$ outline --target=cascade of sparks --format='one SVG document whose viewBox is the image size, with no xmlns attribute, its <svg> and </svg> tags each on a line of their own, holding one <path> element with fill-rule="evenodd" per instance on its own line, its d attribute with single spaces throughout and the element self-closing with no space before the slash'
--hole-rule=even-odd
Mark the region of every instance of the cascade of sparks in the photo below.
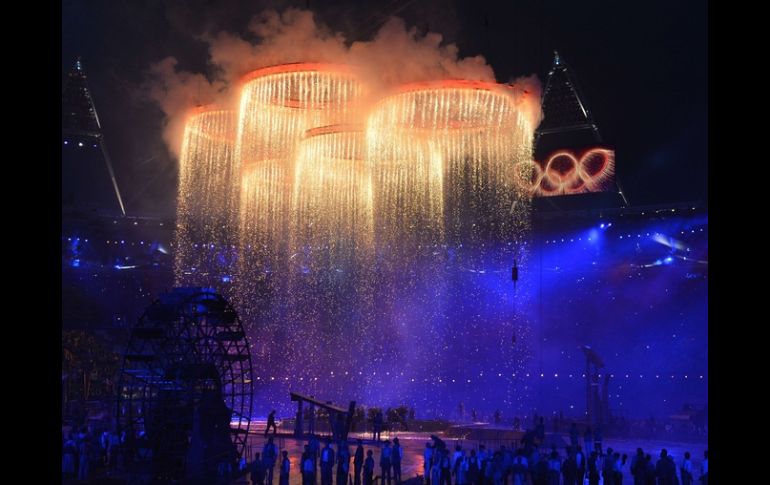
<svg viewBox="0 0 770 485">
<path fill-rule="evenodd" d="M 231 273 L 237 261 L 234 301 L 251 335 L 252 354 L 265 369 L 283 369 L 297 377 L 350 369 L 351 378 L 318 384 L 329 399 L 347 399 L 352 388 L 360 398 L 383 400 L 410 396 L 428 408 L 438 404 L 429 386 L 418 383 L 392 384 L 387 372 L 429 375 L 434 370 L 452 369 L 518 375 L 531 355 L 527 346 L 501 346 L 492 364 L 485 356 L 489 348 L 510 341 L 512 332 L 524 337 L 531 333 L 525 316 L 507 314 L 514 303 L 507 291 L 511 263 L 526 267 L 531 189 L 520 182 L 533 180 L 531 158 L 534 123 L 525 115 L 514 87 L 485 82 L 452 80 L 408 84 L 377 102 L 366 112 L 360 107 L 367 88 L 348 67 L 338 65 L 302 63 L 260 69 L 243 78 L 236 132 L 233 115 L 221 110 L 199 113 L 189 118 L 182 153 L 178 220 L 177 283 L 216 285 L 223 260 Z M 205 260 L 207 253 L 188 250 L 196 243 L 233 248 L 237 238 L 238 255 Z M 529 392 L 509 386 L 503 400 L 524 402 Z M 516 300 L 517 309 L 527 304 L 521 291 Z M 272 389 L 277 400 L 285 390 Z"/>
<path fill-rule="evenodd" d="M 236 120 L 234 112 L 201 106 L 192 113 L 186 123 L 180 159 L 180 174 L 177 205 L 177 223 L 175 239 L 175 276 L 177 285 L 210 286 L 220 283 L 223 277 L 231 276 L 235 255 L 238 199 L 237 193 L 240 177 L 234 153 Z"/>
<path fill-rule="evenodd" d="M 368 340 L 363 330 L 372 326 L 364 323 L 352 313 L 371 315 L 371 283 L 368 271 L 373 250 L 373 214 L 371 177 L 366 159 L 365 139 L 362 127 L 357 125 L 334 125 L 309 130 L 300 144 L 296 159 L 290 222 L 290 251 L 292 255 L 290 272 L 291 294 L 290 322 L 293 334 L 302 336 L 298 341 L 303 347 L 292 349 L 300 355 L 317 355 L 319 350 L 343 348 L 353 342 L 364 342 Z"/>
<path fill-rule="evenodd" d="M 295 165 L 290 232 L 292 238 L 290 252 L 306 252 L 323 253 L 322 261 L 313 263 L 324 268 L 341 266 L 364 257 L 371 252 L 373 241 L 372 182 L 366 156 L 363 129 L 355 125 L 335 125 L 309 130 L 299 149 Z"/>
<path fill-rule="evenodd" d="M 477 365 L 467 348 L 483 348 L 484 334 L 500 335 L 499 343 L 516 330 L 523 335 L 528 333 L 529 325 L 522 317 L 503 318 L 493 330 L 482 318 L 471 318 L 459 329 L 446 325 L 447 318 L 468 312 L 453 295 L 461 294 L 475 301 L 483 300 L 485 290 L 474 273 L 483 272 L 485 262 L 504 267 L 516 259 L 519 265 L 525 265 L 527 256 L 522 246 L 529 236 L 530 197 L 528 192 L 516 184 L 516 177 L 527 177 L 525 162 L 531 160 L 533 124 L 517 106 L 518 100 L 513 88 L 492 83 L 458 80 L 405 84 L 398 91 L 378 102 L 367 120 L 367 141 L 375 188 L 375 221 L 379 254 L 388 254 L 379 274 L 377 300 L 384 313 L 377 318 L 382 320 L 410 321 L 409 329 L 401 329 L 399 341 L 407 347 L 411 336 L 420 336 L 421 351 L 434 356 L 450 353 L 459 368 L 472 368 Z M 509 376 L 522 369 L 529 350 L 520 344 L 515 354 L 509 346 L 501 345 L 499 352 L 506 356 L 503 369 Z M 400 307 L 420 307 L 422 317 L 413 321 Z M 416 370 L 425 365 L 424 360 L 406 357 L 406 365 Z M 508 402 L 527 398 L 521 388 L 515 397 L 510 395 L 512 385 L 505 396 Z M 432 300 L 430 305 L 415 299 L 414 294 Z"/>
<path fill-rule="evenodd" d="M 297 63 L 259 69 L 244 77 L 242 83 L 236 155 L 243 168 L 240 215 L 240 236 L 243 255 L 240 259 L 239 282 L 239 297 L 242 301 L 241 310 L 252 325 L 257 325 L 269 335 L 285 335 L 288 329 L 282 324 L 287 296 L 286 275 L 288 269 L 289 220 L 295 163 L 300 142 L 308 129 L 346 122 L 352 118 L 356 103 L 363 93 L 363 85 L 346 65 L 311 63 Z M 293 349 L 278 349 L 261 339 L 256 348 L 257 355 L 269 358 L 269 354 L 285 355 Z"/>
<path fill-rule="evenodd" d="M 347 122 L 351 115 L 351 108 L 362 93 L 362 85 L 347 67 L 339 65 L 302 63 L 269 67 L 252 72 L 243 79 L 239 118 L 236 157 L 244 169 L 241 214 L 242 235 L 252 244 L 271 250 L 281 250 L 287 242 L 285 236 L 290 199 L 291 173 L 299 141 L 307 130 L 316 127 Z"/>
<path fill-rule="evenodd" d="M 419 218 L 422 212 L 430 221 L 443 208 L 443 224 L 447 243 L 455 244 L 484 240 L 509 240 L 515 231 L 510 220 L 519 203 L 529 198 L 515 183 L 514 165 L 531 159 L 533 125 L 516 106 L 512 88 L 486 82 L 451 80 L 401 86 L 400 92 L 381 101 L 378 109 L 369 119 L 370 154 L 383 188 L 378 198 L 386 213 L 392 211 L 405 217 Z M 400 184 L 404 178 L 401 158 L 413 162 L 414 170 L 430 175 L 417 183 L 417 190 L 428 191 L 430 203 L 413 204 L 407 199 L 403 205 L 392 203 L 402 197 Z M 404 151 L 418 152 L 422 157 L 411 153 L 401 156 Z M 402 230 L 412 231 L 413 221 Z M 443 181 L 438 181 L 437 170 L 441 170 Z M 443 198 L 443 204 L 436 199 L 435 191 Z M 391 216 L 384 213 L 386 227 Z M 415 189 L 407 186 L 407 193 Z"/>
</svg>

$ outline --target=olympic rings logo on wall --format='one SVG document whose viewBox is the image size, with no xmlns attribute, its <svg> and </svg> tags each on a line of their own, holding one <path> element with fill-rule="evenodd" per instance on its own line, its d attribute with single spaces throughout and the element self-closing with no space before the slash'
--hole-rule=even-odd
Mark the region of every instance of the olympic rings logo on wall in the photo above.
<svg viewBox="0 0 770 485">
<path fill-rule="evenodd" d="M 571 150 L 559 150 L 548 156 L 545 163 L 532 161 L 519 162 L 516 166 L 516 181 L 518 185 L 528 191 L 534 196 L 551 196 L 602 191 L 611 180 L 614 174 L 615 152 L 610 149 L 595 147 L 579 153 Z"/>
</svg>

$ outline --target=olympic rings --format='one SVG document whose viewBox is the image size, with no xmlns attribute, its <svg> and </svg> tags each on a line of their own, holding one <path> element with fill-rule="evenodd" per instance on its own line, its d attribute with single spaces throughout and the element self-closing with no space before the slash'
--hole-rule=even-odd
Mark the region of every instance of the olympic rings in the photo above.
<svg viewBox="0 0 770 485">
<path fill-rule="evenodd" d="M 515 165 L 515 180 L 518 185 L 535 196 L 549 196 L 601 191 L 606 183 L 614 175 L 614 164 L 615 158 L 613 150 L 602 148 L 593 148 L 586 151 L 579 158 L 574 151 L 560 150 L 550 155 L 542 168 L 540 162 L 528 161 L 521 162 Z"/>
</svg>

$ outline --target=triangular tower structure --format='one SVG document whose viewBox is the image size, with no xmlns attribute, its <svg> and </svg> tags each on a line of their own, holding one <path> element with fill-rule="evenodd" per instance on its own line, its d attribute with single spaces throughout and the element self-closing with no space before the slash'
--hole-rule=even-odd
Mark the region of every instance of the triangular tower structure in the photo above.
<svg viewBox="0 0 770 485">
<path fill-rule="evenodd" d="M 62 99 L 62 210 L 95 211 L 105 213 L 125 215 L 125 209 L 106 147 L 99 120 L 90 92 L 80 59 L 79 58 L 65 80 Z"/>
<path fill-rule="evenodd" d="M 570 69 L 558 52 L 554 51 L 554 59 L 544 88 L 542 100 L 543 120 L 535 132 L 534 145 L 534 155 L 536 160 L 544 160 L 550 155 L 559 150 L 569 150 L 577 152 L 604 144 L 598 127 L 578 86 Z M 615 176 L 614 181 L 618 194 L 622 197 L 624 205 L 629 205 Z"/>
<path fill-rule="evenodd" d="M 554 60 L 543 92 L 542 105 L 544 117 L 535 134 L 535 145 L 536 157 L 548 154 L 542 153 L 568 146 L 589 145 L 594 145 L 602 142 L 598 127 L 592 117 L 587 105 L 584 101 L 570 71 L 558 52 L 554 52 Z"/>
</svg>

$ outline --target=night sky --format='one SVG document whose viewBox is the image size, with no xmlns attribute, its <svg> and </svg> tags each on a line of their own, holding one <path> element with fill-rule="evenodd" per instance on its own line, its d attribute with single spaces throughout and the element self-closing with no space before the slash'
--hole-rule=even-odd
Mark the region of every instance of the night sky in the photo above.
<svg viewBox="0 0 770 485">
<path fill-rule="evenodd" d="M 151 65 L 170 55 L 178 58 L 180 69 L 206 73 L 207 49 L 198 36 L 206 31 L 243 33 L 250 17 L 265 9 L 310 8 L 320 21 L 350 40 L 368 40 L 390 14 L 398 16 L 419 30 L 442 33 L 446 42 L 458 44 L 461 56 L 483 55 L 494 69 L 498 81 L 504 82 L 535 73 L 544 81 L 556 48 L 570 66 L 606 143 L 616 148 L 618 177 L 632 205 L 702 200 L 707 197 L 706 6 L 701 2 L 670 2 L 655 0 L 636 5 L 596 0 L 581 2 L 511 1 L 507 2 L 471 1 L 281 1 L 252 2 L 233 0 L 212 3 L 200 0 L 158 2 L 142 0 L 99 2 L 65 0 L 62 5 L 62 81 L 77 56 L 81 56 L 129 214 L 154 213 L 173 215 L 176 194 L 177 162 L 167 151 L 162 139 L 163 115 L 143 89 Z"/>
</svg>

